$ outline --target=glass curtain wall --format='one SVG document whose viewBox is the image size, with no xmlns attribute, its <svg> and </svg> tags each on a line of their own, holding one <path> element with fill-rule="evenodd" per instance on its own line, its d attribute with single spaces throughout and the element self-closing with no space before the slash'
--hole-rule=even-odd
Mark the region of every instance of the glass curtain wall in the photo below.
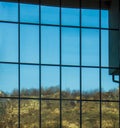
<svg viewBox="0 0 120 128">
<path fill-rule="evenodd" d="M 0 1 L 0 128 L 5 128 L 71 128 L 119 128 L 120 120 L 120 103 L 119 82 L 113 82 L 109 69 L 113 70 L 119 67 L 109 66 L 109 57 L 110 51 L 109 47 L 110 33 L 118 34 L 119 30 L 118 26 L 110 26 L 109 19 L 109 10 L 102 7 L 101 0 L 99 0 L 94 8 L 85 7 L 83 1 L 78 1 L 78 7 L 64 7 L 64 0 L 59 0 L 61 1 L 54 0 L 54 2 L 57 6 L 42 4 L 46 0 L 39 1 L 37 5 L 31 0 L 31 3 L 24 2 L 23 0 L 13 2 L 5 0 Z M 119 74 L 114 78 L 119 81 Z"/>
</svg>

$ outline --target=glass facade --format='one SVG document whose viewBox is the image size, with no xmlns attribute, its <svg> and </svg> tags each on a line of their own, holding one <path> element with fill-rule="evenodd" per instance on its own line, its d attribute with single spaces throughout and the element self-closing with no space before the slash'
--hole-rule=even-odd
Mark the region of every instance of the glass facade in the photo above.
<svg viewBox="0 0 120 128">
<path fill-rule="evenodd" d="M 94 8 L 84 7 L 84 2 L 79 0 L 79 7 L 70 8 L 63 6 L 65 1 L 55 1 L 59 6 L 42 5 L 40 0 L 38 4 L 23 2 L 23 0 L 18 2 L 2 1 L 0 3 L 0 128 L 27 128 L 25 127 L 33 128 L 109 128 L 119 128 L 120 120 L 120 99 L 119 82 L 114 82 L 110 73 L 110 69 L 115 71 L 117 67 L 109 65 L 109 61 L 110 47 L 109 49 L 110 32 L 119 33 L 119 26 L 111 26 L 109 21 L 110 11 L 102 6 L 101 0 L 98 0 L 97 4 Z M 119 74 L 114 78 L 119 81 Z M 46 0 L 42 0 L 43 4 Z"/>
</svg>

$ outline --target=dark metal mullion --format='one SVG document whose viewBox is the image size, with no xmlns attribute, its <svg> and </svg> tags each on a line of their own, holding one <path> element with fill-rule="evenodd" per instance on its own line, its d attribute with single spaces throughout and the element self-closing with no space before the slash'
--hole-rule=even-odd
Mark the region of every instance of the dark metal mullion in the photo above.
<svg viewBox="0 0 120 128">
<path fill-rule="evenodd" d="M 120 73 L 119 76 L 119 86 L 118 84 L 119 88 L 119 128 L 120 126 Z M 119 2 L 119 34 L 120 32 L 120 0 Z M 119 55 L 119 71 L 120 69 L 120 53 Z M 119 45 L 119 49 L 118 49 L 120 52 L 120 42 Z M 120 40 L 119 39 L 119 41 L 120 41 Z"/>
<path fill-rule="evenodd" d="M 20 128 L 20 101 L 21 103 L 20 96 L 20 0 L 18 0 L 18 128 Z"/>
<path fill-rule="evenodd" d="M 100 65 L 99 72 L 99 86 L 100 100 L 100 128 L 102 128 L 102 87 L 101 82 L 102 78 L 101 74 L 102 76 L 101 62 L 101 53 L 102 49 L 101 42 L 101 8 L 102 10 L 101 5 L 101 0 L 99 0 L 99 67 Z"/>
<path fill-rule="evenodd" d="M 42 122 L 42 117 L 41 112 L 42 114 L 41 110 L 42 112 L 41 105 L 42 105 L 41 101 L 42 103 L 41 98 L 41 0 L 39 0 L 39 128 L 42 128 L 42 124 L 41 126 Z"/>
<path fill-rule="evenodd" d="M 59 34 L 60 38 L 59 36 L 60 40 L 59 39 L 60 42 L 60 54 L 59 52 L 60 56 L 59 55 L 60 59 L 59 57 L 60 61 L 60 128 L 62 128 L 62 38 L 61 40 L 62 36 L 62 26 L 61 28 L 62 22 L 62 10 L 61 6 L 62 4 L 62 0 L 60 0 L 60 4 L 59 2 L 60 6 L 60 8 L 59 12 L 60 10 L 59 14 L 59 18 L 60 22 L 59 20 L 60 26 L 59 25 L 60 29 L 60 36 Z"/>
<path fill-rule="evenodd" d="M 82 62 L 82 35 L 81 37 L 82 33 L 81 27 L 82 25 L 82 21 L 81 23 L 82 19 L 82 12 L 81 7 L 82 9 L 82 4 L 81 0 L 79 1 L 80 3 L 79 2 L 80 6 L 79 4 L 80 8 L 80 12 L 79 16 L 81 17 L 79 17 L 80 23 L 79 21 L 80 25 L 79 23 L 80 27 L 80 43 L 79 41 L 80 45 L 79 49 L 80 47 L 79 51 L 80 50 L 79 56 L 81 57 L 79 58 L 80 64 L 80 128 L 82 128 L 82 66 L 81 68 Z"/>
</svg>

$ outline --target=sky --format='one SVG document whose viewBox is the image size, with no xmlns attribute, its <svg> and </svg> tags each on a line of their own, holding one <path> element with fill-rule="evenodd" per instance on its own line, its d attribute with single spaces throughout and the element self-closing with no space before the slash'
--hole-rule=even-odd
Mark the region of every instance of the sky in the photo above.
<svg viewBox="0 0 120 128">
<path fill-rule="evenodd" d="M 49 64 L 60 65 L 60 58 L 60 27 L 56 25 L 60 25 L 59 7 L 41 6 L 41 23 L 46 25 L 41 25 L 41 35 L 39 32 L 39 26 L 34 24 L 39 23 L 39 6 L 37 5 L 20 4 L 20 22 L 29 23 L 33 23 L 33 25 L 27 24 L 20 24 L 20 61 L 23 63 L 34 63 L 38 64 L 40 59 L 39 53 L 41 53 L 41 64 Z M 99 66 L 99 48 L 100 44 L 99 39 L 100 34 L 98 29 L 94 29 L 91 27 L 99 27 L 99 10 L 87 9 L 81 9 L 81 24 L 83 28 L 79 29 L 80 23 L 80 9 L 62 8 L 61 11 L 62 15 L 61 20 L 61 24 L 67 26 L 77 26 L 75 27 L 61 27 L 61 53 L 62 61 L 61 59 L 63 65 L 70 65 L 79 66 L 81 62 L 82 66 Z M 11 62 L 18 62 L 18 24 L 6 23 L 0 22 L 0 61 Z M 0 90 L 7 92 L 11 92 L 13 89 L 18 89 L 18 64 L 0 64 Z M 39 66 L 25 65 L 20 65 L 20 81 L 21 89 L 26 88 L 39 88 L 40 81 L 39 80 Z M 61 82 L 62 86 L 62 90 L 80 90 L 80 67 L 62 67 L 62 80 Z M 82 91 L 88 91 L 99 90 L 100 79 L 99 72 L 99 68 L 86 68 L 81 68 L 82 74 Z M 53 86 L 60 86 L 60 66 L 41 66 L 41 87 L 46 88 Z M 16 3 L 0 2 L 0 20 L 7 21 L 18 22 L 18 4 Z M 108 35 L 108 30 L 101 30 L 101 63 L 103 67 L 108 67 L 108 49 L 109 43 Z M 107 91 L 118 87 L 118 85 L 112 82 L 112 78 L 108 69 L 101 69 L 101 76 L 102 80 L 101 82 L 103 91 Z M 108 28 L 108 10 L 101 10 L 101 28 Z M 39 42 L 41 39 L 41 52 L 39 52 Z M 81 52 L 80 49 L 80 34 L 81 36 Z M 80 63 L 80 52 L 82 58 Z M 54 26 L 50 26 L 51 23 Z"/>
</svg>

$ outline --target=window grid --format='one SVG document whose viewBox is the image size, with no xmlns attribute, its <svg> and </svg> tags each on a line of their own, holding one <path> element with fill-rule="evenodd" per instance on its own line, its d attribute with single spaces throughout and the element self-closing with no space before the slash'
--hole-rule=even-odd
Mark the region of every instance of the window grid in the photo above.
<svg viewBox="0 0 120 128">
<path fill-rule="evenodd" d="M 101 61 L 101 48 L 102 50 L 101 43 L 101 31 L 104 30 L 114 30 L 118 31 L 120 29 L 102 28 L 101 25 L 101 11 L 102 9 L 101 4 L 101 0 L 99 0 L 99 27 L 83 27 L 81 24 L 81 20 L 80 20 L 80 27 L 76 26 L 68 26 L 62 25 L 62 15 L 61 10 L 62 6 L 61 3 L 62 1 L 60 0 L 60 7 L 59 11 L 60 15 L 59 14 L 60 20 L 60 25 L 46 24 L 41 24 L 41 5 L 41 1 L 39 0 L 39 24 L 33 23 L 24 23 L 20 22 L 20 0 L 18 3 L 18 22 L 0 21 L 2 23 L 9 23 L 18 24 L 18 62 L 8 62 L 0 61 L 0 64 L 18 64 L 18 97 L 0 97 L 1 100 L 3 98 L 16 99 L 19 101 L 18 104 L 18 127 L 20 128 L 21 126 L 20 122 L 21 116 L 20 118 L 21 108 L 21 100 L 39 100 L 39 127 L 42 128 L 41 123 L 42 125 L 42 119 L 41 121 L 42 115 L 42 107 L 41 109 L 42 104 L 41 102 L 46 100 L 51 101 L 60 101 L 60 128 L 62 128 L 62 105 L 63 101 L 78 101 L 80 104 L 80 109 L 79 107 L 80 113 L 80 128 L 82 128 L 82 106 L 83 108 L 82 104 L 84 101 L 89 102 L 99 102 L 100 107 L 99 112 L 100 110 L 100 117 L 99 115 L 100 121 L 100 128 L 102 128 L 102 103 L 111 102 L 119 103 L 119 108 L 120 106 L 120 95 L 119 96 L 119 100 L 103 100 L 102 97 L 102 82 L 101 84 L 102 78 L 101 79 L 102 73 L 102 69 L 106 69 L 113 68 L 115 67 L 110 67 L 102 66 Z M 39 26 L 39 64 L 35 63 L 21 63 L 20 58 L 20 36 L 20 25 L 22 24 L 35 25 Z M 60 62 L 59 64 L 42 64 L 41 59 L 41 26 L 56 26 L 60 28 L 59 30 L 60 37 L 59 35 L 60 45 L 60 52 L 59 56 Z M 79 44 L 80 50 L 79 56 L 80 54 L 80 60 L 79 65 L 67 65 L 62 64 L 62 31 L 62 27 L 71 28 L 79 28 L 80 38 Z M 82 55 L 81 51 L 82 47 L 81 48 L 82 42 L 82 28 L 87 29 L 95 29 L 99 30 L 99 66 L 86 66 L 82 65 Z M 21 76 L 20 78 L 21 70 L 20 65 L 38 65 L 39 67 L 39 86 L 40 94 L 38 98 L 22 97 L 21 96 L 20 88 L 21 82 Z M 60 68 L 59 74 L 60 84 L 60 97 L 59 99 L 53 98 L 42 98 L 41 93 L 41 66 L 56 66 Z M 63 99 L 62 96 L 62 67 L 79 67 L 80 73 L 80 99 L 68 99 L 70 98 Z M 101 97 L 97 100 L 82 99 L 82 68 L 95 68 L 99 69 L 99 97 Z M 82 5 L 80 0 L 80 16 L 79 16 L 80 18 L 81 19 L 81 9 Z M 119 118 L 119 127 L 120 125 L 120 116 Z M 119 110 L 119 117 L 120 115 L 120 108 Z M 120 90 L 119 89 L 119 94 L 120 94 Z M 120 81 L 120 77 L 119 75 L 119 79 Z M 119 85 L 120 87 L 120 82 Z"/>
</svg>

